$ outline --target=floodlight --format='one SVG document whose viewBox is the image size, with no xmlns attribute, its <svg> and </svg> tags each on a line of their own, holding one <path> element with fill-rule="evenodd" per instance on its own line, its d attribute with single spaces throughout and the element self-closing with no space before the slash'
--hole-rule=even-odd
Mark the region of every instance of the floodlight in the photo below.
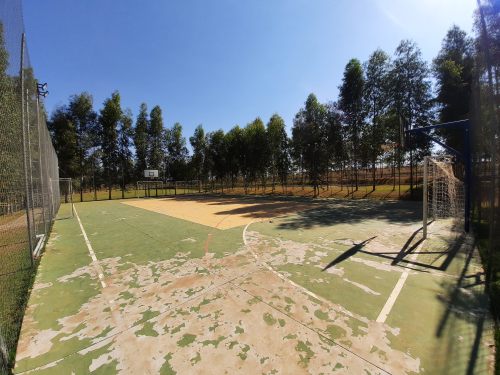
<svg viewBox="0 0 500 375">
<path fill-rule="evenodd" d="M 48 96 L 49 92 L 47 91 L 46 91 L 41 95 L 45 98 Z"/>
</svg>

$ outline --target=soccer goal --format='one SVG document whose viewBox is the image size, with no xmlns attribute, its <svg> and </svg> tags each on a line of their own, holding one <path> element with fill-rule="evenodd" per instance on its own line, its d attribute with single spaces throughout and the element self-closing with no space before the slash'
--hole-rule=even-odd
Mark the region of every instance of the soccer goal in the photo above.
<svg viewBox="0 0 500 375">
<path fill-rule="evenodd" d="M 181 194 L 188 194 L 201 193 L 202 191 L 202 185 L 201 180 L 191 180 L 189 181 L 176 181 L 175 184 L 175 193 L 176 195 Z"/>
<path fill-rule="evenodd" d="M 437 156 L 431 157 L 425 156 L 424 161 L 423 194 L 423 239 L 427 238 L 428 223 L 430 218 L 434 221 L 441 219 L 450 219 L 455 230 L 459 228 L 464 224 L 466 188 L 464 183 L 455 176 L 453 169 L 453 158 L 450 156 Z"/>
<path fill-rule="evenodd" d="M 74 217 L 74 210 L 72 198 L 73 194 L 72 179 L 70 178 L 60 178 L 56 179 L 50 179 L 50 183 L 49 190 L 50 192 L 51 216 L 58 220 L 72 218 Z"/>
</svg>

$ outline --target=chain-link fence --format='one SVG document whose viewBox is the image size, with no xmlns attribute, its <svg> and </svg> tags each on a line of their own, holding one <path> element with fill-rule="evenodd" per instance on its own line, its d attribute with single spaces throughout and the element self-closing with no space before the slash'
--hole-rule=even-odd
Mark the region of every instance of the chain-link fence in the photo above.
<svg viewBox="0 0 500 375">
<path fill-rule="evenodd" d="M 36 264 L 36 258 L 43 246 L 58 208 L 52 201 L 60 202 L 60 192 L 49 189 L 51 179 L 58 179 L 58 160 L 46 124 L 44 107 L 39 98 L 39 87 L 30 64 L 24 32 L 21 0 L 0 2 L 0 374 L 9 373 L 14 360 L 17 342 L 29 294 L 29 290 Z"/>
</svg>

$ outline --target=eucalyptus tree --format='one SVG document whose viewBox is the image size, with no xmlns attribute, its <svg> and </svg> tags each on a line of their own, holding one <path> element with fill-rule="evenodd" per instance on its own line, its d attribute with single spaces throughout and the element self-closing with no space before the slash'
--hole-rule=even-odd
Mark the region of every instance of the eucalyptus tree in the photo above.
<svg viewBox="0 0 500 375">
<path fill-rule="evenodd" d="M 343 163 L 347 158 L 347 150 L 343 141 L 342 128 L 343 127 L 341 115 L 338 111 L 334 103 L 328 103 L 325 107 L 325 134 L 327 155 L 326 160 L 328 164 L 327 174 L 331 170 L 329 168 L 340 169 L 341 175 L 341 184 L 342 182 Z M 328 183 L 329 182 L 328 175 L 327 176 Z"/>
<path fill-rule="evenodd" d="M 269 159 L 268 154 L 268 144 L 265 127 L 260 117 L 257 117 L 254 121 L 248 124 L 245 129 L 245 141 L 247 148 L 250 152 L 246 156 L 248 174 L 251 180 L 256 180 L 260 178 L 262 181 L 263 187 L 265 190 L 265 181 Z"/>
<path fill-rule="evenodd" d="M 118 126 L 123 116 L 123 112 L 121 108 L 121 98 L 119 92 L 115 91 L 111 96 L 104 101 L 104 108 L 100 110 L 99 121 L 101 125 L 101 146 L 103 157 L 103 167 L 108 181 L 109 199 L 112 199 L 112 183 L 113 177 L 117 175 L 118 155 Z"/>
<path fill-rule="evenodd" d="M 224 193 L 224 185 L 223 181 L 227 174 L 227 143 L 225 137 L 224 131 L 221 129 L 213 132 L 208 133 L 207 137 L 208 139 L 207 149 L 207 153 L 211 161 L 211 165 L 212 169 L 211 172 L 212 176 L 221 181 L 222 191 Z"/>
<path fill-rule="evenodd" d="M 72 122 L 68 112 L 68 107 L 65 105 L 59 105 L 51 113 L 50 119 L 47 123 L 48 130 L 50 131 L 52 142 L 58 158 L 58 165 L 65 175 L 71 178 L 74 178 L 80 176 L 79 150 L 78 143 L 78 134 L 76 124 Z"/>
<path fill-rule="evenodd" d="M 288 148 L 286 128 L 284 120 L 276 113 L 271 116 L 271 117 L 266 126 L 267 140 L 268 144 L 269 166 L 269 172 L 272 176 L 273 180 L 273 192 L 275 189 L 275 179 L 278 174 L 282 176 L 284 167 L 286 169 L 286 158 L 287 152 L 286 148 Z"/>
<path fill-rule="evenodd" d="M 206 152 L 207 146 L 205 134 L 202 124 L 200 124 L 195 130 L 193 136 L 188 139 L 193 150 L 193 154 L 191 160 L 194 170 L 198 180 L 205 180 L 206 178 L 203 173 L 203 167 L 205 162 L 206 156 Z"/>
<path fill-rule="evenodd" d="M 135 151 L 135 157 L 136 179 L 142 179 L 144 170 L 148 169 L 147 161 L 148 153 L 149 139 L 148 128 L 149 124 L 148 109 L 146 103 L 142 103 L 140 106 L 140 110 L 136 120 L 136 123 L 133 136 L 133 140 Z"/>
<path fill-rule="evenodd" d="M 365 92 L 364 96 L 365 108 L 367 112 L 367 117 L 371 123 L 365 134 L 366 141 L 363 143 L 367 154 L 367 158 L 371 161 L 372 171 L 373 191 L 376 187 L 375 176 L 376 178 L 376 163 L 378 158 L 383 152 L 381 144 L 385 142 L 386 138 L 384 125 L 380 119 L 387 109 L 391 99 L 389 90 L 390 86 L 389 74 L 390 70 L 390 57 L 382 50 L 377 48 L 370 56 L 368 61 L 364 64 L 365 78 Z"/>
<path fill-rule="evenodd" d="M 407 120 L 410 128 L 419 127 L 429 125 L 433 117 L 433 107 L 430 75 L 430 71 L 426 63 L 422 58 L 422 54 L 416 43 L 410 40 L 402 40 L 396 50 L 391 73 L 392 105 L 394 110 Z M 410 156 L 410 190 L 411 198 L 413 198 L 413 187 L 414 183 L 413 172 L 414 159 L 418 160 L 422 160 L 424 155 L 430 153 L 430 143 L 423 136 L 418 136 L 414 137 L 410 136 L 409 146 Z"/>
<path fill-rule="evenodd" d="M 293 124 L 292 132 L 294 139 L 298 138 L 295 144 L 296 152 L 300 154 L 303 165 L 308 172 L 309 179 L 313 186 L 315 198 L 319 191 L 319 185 L 321 181 L 321 175 L 325 174 L 328 170 L 328 151 L 326 135 L 326 111 L 325 106 L 319 103 L 315 95 L 312 92 L 308 97 L 305 103 L 305 107 L 299 110 L 294 119 Z"/>
<path fill-rule="evenodd" d="M 362 66 L 358 59 L 351 59 L 345 67 L 342 83 L 339 87 L 340 90 L 338 103 L 338 107 L 343 113 L 345 124 L 345 131 L 346 139 L 350 146 L 350 155 L 354 172 L 356 190 L 358 190 L 358 176 L 360 144 L 361 136 L 365 123 L 366 113 L 364 109 L 363 102 L 365 87 L 365 81 Z"/>
<path fill-rule="evenodd" d="M 165 146 L 167 151 L 168 159 L 166 160 L 167 164 L 167 175 L 174 180 L 181 180 L 185 178 L 186 166 L 188 154 L 188 150 L 186 146 L 186 138 L 182 136 L 182 126 L 179 122 L 175 123 L 171 129 L 166 129 L 164 133 L 164 138 Z"/>
<path fill-rule="evenodd" d="M 437 56 L 433 61 L 432 68 L 434 76 L 436 80 L 437 96 L 435 100 L 439 106 L 438 111 L 439 122 L 443 123 L 466 119 L 469 117 L 470 106 L 472 90 L 472 82 L 474 71 L 474 42 L 472 38 L 467 36 L 466 32 L 460 29 L 457 25 L 453 25 L 448 31 L 442 42 L 442 46 Z M 463 130 L 454 128 L 443 128 L 437 131 L 447 144 L 458 151 L 464 152 L 463 137 Z"/>
<path fill-rule="evenodd" d="M 244 171 L 245 155 L 244 130 L 237 125 L 225 134 L 225 139 L 227 147 L 227 156 L 226 156 L 228 172 L 231 182 L 233 189 L 236 178 L 239 174 Z"/>
<path fill-rule="evenodd" d="M 97 120 L 97 114 L 93 109 L 93 96 L 86 92 L 82 92 L 81 94 L 70 96 L 69 103 L 67 108 L 69 120 L 73 123 L 77 134 L 77 140 L 80 188 L 80 197 L 83 202 L 83 189 L 85 185 L 84 176 L 87 175 L 89 164 L 87 161 L 92 144 L 92 135 L 95 131 Z"/>
<path fill-rule="evenodd" d="M 164 128 L 161 108 L 157 105 L 151 110 L 148 131 L 149 146 L 148 149 L 148 156 L 147 160 L 149 169 L 158 170 L 162 173 L 162 178 L 165 174 L 162 167 L 165 153 L 164 142 Z"/>
<path fill-rule="evenodd" d="M 118 131 L 118 169 L 121 179 L 120 183 L 122 192 L 122 198 L 125 198 L 126 185 L 132 181 L 134 176 L 132 152 L 130 148 L 132 146 L 133 126 L 133 115 L 131 110 L 128 107 L 123 113 Z"/>
</svg>

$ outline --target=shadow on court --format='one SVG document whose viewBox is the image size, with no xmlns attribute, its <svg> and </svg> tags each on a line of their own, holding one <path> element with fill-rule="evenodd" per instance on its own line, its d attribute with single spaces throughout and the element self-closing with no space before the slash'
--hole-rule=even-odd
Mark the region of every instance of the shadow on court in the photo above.
<svg viewBox="0 0 500 375">
<path fill-rule="evenodd" d="M 346 251 L 331 262 L 324 268 L 323 267 L 322 271 L 325 271 L 330 268 L 353 256 L 360 251 L 367 244 L 371 241 L 377 237 L 375 236 L 373 237 L 368 239 L 360 243 L 353 246 L 353 247 Z"/>
</svg>

